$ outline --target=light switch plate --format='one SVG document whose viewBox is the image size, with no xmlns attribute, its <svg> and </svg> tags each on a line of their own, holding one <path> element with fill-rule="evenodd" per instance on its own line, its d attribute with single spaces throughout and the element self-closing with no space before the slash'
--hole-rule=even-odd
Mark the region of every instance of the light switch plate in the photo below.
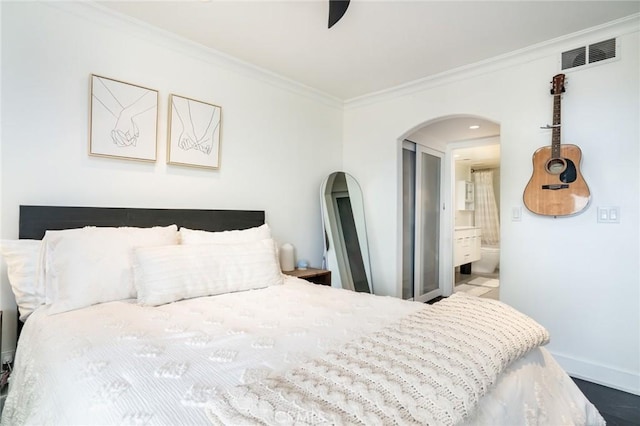
<svg viewBox="0 0 640 426">
<path fill-rule="evenodd" d="M 620 208 L 617 206 L 599 206 L 597 209 L 597 223 L 620 223 Z"/>
<path fill-rule="evenodd" d="M 522 215 L 522 208 L 519 206 L 512 208 L 512 213 L 511 217 L 512 221 L 516 222 L 517 221 L 521 221 Z"/>
</svg>

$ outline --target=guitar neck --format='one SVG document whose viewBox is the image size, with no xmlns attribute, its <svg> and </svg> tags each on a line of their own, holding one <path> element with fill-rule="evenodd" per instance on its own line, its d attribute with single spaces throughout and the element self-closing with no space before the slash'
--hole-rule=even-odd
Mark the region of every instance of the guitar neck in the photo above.
<svg viewBox="0 0 640 426">
<path fill-rule="evenodd" d="M 552 158 L 560 158 L 561 136 L 561 94 L 554 95 L 553 119 L 552 140 L 552 144 L 551 148 L 552 152 Z"/>
</svg>

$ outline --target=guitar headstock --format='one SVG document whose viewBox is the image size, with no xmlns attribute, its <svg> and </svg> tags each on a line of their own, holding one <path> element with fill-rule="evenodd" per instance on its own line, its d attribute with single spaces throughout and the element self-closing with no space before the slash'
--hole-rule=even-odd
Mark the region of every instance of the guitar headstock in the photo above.
<svg viewBox="0 0 640 426">
<path fill-rule="evenodd" d="M 555 76 L 554 75 L 552 82 L 551 81 L 552 87 L 550 93 L 555 96 L 559 96 L 562 95 L 560 94 L 565 92 L 565 75 L 563 74 L 559 74 Z"/>
</svg>

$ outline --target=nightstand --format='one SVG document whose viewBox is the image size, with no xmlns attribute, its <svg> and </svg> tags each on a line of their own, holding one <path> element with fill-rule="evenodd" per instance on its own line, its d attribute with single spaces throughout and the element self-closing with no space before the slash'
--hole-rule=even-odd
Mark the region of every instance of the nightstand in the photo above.
<svg viewBox="0 0 640 426">
<path fill-rule="evenodd" d="M 331 271 L 327 270 L 311 268 L 305 269 L 296 269 L 292 271 L 283 271 L 283 273 L 289 275 L 297 277 L 308 281 L 317 284 L 331 286 Z"/>
</svg>

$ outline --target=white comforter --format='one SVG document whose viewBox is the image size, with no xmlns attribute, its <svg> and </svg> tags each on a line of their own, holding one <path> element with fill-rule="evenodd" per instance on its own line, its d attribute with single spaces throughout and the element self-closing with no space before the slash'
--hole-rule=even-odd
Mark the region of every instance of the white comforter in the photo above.
<svg viewBox="0 0 640 426">
<path fill-rule="evenodd" d="M 271 372 L 288 369 L 358 336 L 371 332 L 425 305 L 318 286 L 290 277 L 283 285 L 259 290 L 188 300 L 153 308 L 140 307 L 133 301 L 108 303 L 70 312 L 48 316 L 45 307 L 35 312 L 25 324 L 17 352 L 15 368 L 1 424 L 208 424 L 205 408 L 223 390 L 239 384 L 254 382 Z M 468 424 L 512 425 L 539 424 L 604 424 L 598 413 L 544 349 L 537 349 L 510 366 L 491 392 L 481 399 L 478 410 L 467 420 Z"/>
</svg>

